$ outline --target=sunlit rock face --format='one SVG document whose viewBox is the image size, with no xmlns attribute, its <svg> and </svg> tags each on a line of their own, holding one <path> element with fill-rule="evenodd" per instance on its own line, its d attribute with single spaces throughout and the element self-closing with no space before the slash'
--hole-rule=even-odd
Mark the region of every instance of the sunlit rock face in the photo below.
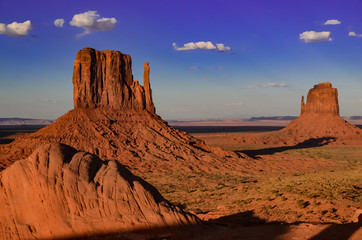
<svg viewBox="0 0 362 240">
<path fill-rule="evenodd" d="M 141 86 L 137 80 L 133 81 L 132 68 L 132 61 L 130 56 L 117 51 L 106 50 L 104 51 L 98 51 L 91 48 L 84 48 L 77 53 L 73 71 L 73 83 L 74 87 L 73 96 L 75 108 L 86 108 L 109 107 L 116 109 L 128 109 L 141 110 L 146 109 L 152 113 L 155 112 L 151 91 L 149 78 L 150 66 L 145 62 L 144 86 Z"/>
<path fill-rule="evenodd" d="M 0 146 L 0 171 L 20 159 L 27 158 L 38 146 L 51 142 L 56 142 L 68 145 L 80 151 L 85 151 L 96 155 L 102 159 L 113 159 L 137 172 L 181 170 L 190 171 L 219 171 L 223 169 L 238 172 L 237 169 L 244 165 L 244 156 L 208 146 L 202 141 L 197 139 L 192 136 L 171 127 L 156 114 L 150 84 L 150 67 L 148 61 L 144 65 L 144 86 L 140 85 L 132 76 L 131 57 L 118 51 L 107 50 L 103 51 L 98 51 L 91 48 L 85 48 L 77 52 L 74 64 L 73 80 L 74 90 L 74 109 L 59 118 L 52 124 L 34 133 L 18 138 L 9 145 Z M 228 156 L 228 164 L 225 164 L 225 156 Z"/>
<path fill-rule="evenodd" d="M 274 132 L 242 136 L 237 140 L 246 144 L 263 144 L 286 145 L 298 145 L 296 144 L 310 145 L 343 144 L 353 144 L 360 145 L 362 141 L 362 130 L 341 118 L 339 114 L 338 93 L 337 89 L 332 87 L 332 83 L 326 82 L 315 85 L 308 93 L 306 103 L 304 97 L 302 97 L 301 106 L 301 113 L 299 117 L 289 123 L 284 129 Z"/>
<path fill-rule="evenodd" d="M 301 110 L 301 115 L 310 114 L 330 115 L 339 116 L 338 93 L 337 88 L 332 88 L 332 84 L 328 82 L 320 83 L 316 85 L 311 89 L 309 91 L 307 97 L 307 101 L 304 105 L 304 97 L 302 97 Z"/>
<path fill-rule="evenodd" d="M 184 212 L 167 202 L 154 187 L 134 175 L 122 165 L 115 161 L 103 161 L 96 156 L 85 152 L 80 152 L 68 146 L 56 143 L 42 145 L 37 149 L 25 160 L 20 160 L 0 173 L 0 239 L 47 239 L 78 236 L 102 233 L 111 233 L 128 229 L 193 224 L 200 221 L 194 216 Z"/>
<path fill-rule="evenodd" d="M 342 138 L 348 138 L 352 139 L 356 137 L 360 138 L 362 134 L 361 130 L 355 126 L 347 122 L 339 116 L 338 92 L 336 88 L 332 88 L 332 84 L 328 82 L 323 83 L 319 83 L 309 90 L 306 103 L 304 103 L 304 99 L 302 96 L 301 109 L 301 113 L 299 117 L 288 124 L 286 128 L 281 131 L 287 131 L 292 138 L 308 140 L 310 138 L 316 138 L 331 137 L 335 140 Z"/>
</svg>

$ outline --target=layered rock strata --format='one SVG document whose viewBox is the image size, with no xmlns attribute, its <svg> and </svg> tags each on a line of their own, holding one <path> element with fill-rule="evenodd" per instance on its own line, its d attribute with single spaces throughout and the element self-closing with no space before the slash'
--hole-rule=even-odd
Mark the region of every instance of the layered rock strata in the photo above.
<svg viewBox="0 0 362 240">
<path fill-rule="evenodd" d="M 326 82 L 324 83 L 320 83 L 309 90 L 307 97 L 307 101 L 305 105 L 304 100 L 304 96 L 302 96 L 301 109 L 301 116 L 309 114 L 315 114 L 323 116 L 329 115 L 334 116 L 339 116 L 338 92 L 336 88 L 332 88 L 332 83 Z"/>
<path fill-rule="evenodd" d="M 135 176 L 123 166 L 115 161 L 103 161 L 96 156 L 85 152 L 79 152 L 68 146 L 60 144 L 46 144 L 35 150 L 27 159 L 19 161 L 0 173 L 0 239 L 35 239 L 74 238 L 78 236 L 84 236 L 102 233 L 112 233 L 129 229 L 192 224 L 200 222 L 195 216 L 185 213 L 165 200 L 156 189 L 146 182 Z"/>
<path fill-rule="evenodd" d="M 109 107 L 116 109 L 129 109 L 140 110 L 147 109 L 152 113 L 156 112 L 154 108 L 149 80 L 149 75 L 150 69 L 148 63 L 145 63 L 144 83 L 145 87 L 141 86 L 137 80 L 133 80 L 132 69 L 132 64 L 131 57 L 118 51 L 104 50 L 106 51 L 97 51 L 91 48 L 84 48 L 77 53 L 73 71 L 73 82 L 74 88 L 73 95 L 75 108 L 86 108 Z"/>
</svg>

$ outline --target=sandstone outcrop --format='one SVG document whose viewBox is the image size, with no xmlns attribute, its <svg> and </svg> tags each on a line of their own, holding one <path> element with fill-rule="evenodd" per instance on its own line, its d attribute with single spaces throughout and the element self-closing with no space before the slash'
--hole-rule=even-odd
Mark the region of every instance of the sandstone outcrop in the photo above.
<svg viewBox="0 0 362 240">
<path fill-rule="evenodd" d="M 73 95 L 75 108 L 86 108 L 109 107 L 116 109 L 131 109 L 140 110 L 147 109 L 152 113 L 156 112 L 154 108 L 149 80 L 149 75 L 150 69 L 148 63 L 145 63 L 144 83 L 144 87 L 140 85 L 138 81 L 133 81 L 132 68 L 132 64 L 131 57 L 118 51 L 112 51 L 108 50 L 102 51 L 97 51 L 91 48 L 84 48 L 77 53 L 73 71 L 73 80 L 74 90 Z"/>
<path fill-rule="evenodd" d="M 332 87 L 331 83 L 325 82 L 314 86 L 308 93 L 306 105 L 304 103 L 302 97 L 301 116 L 289 123 L 286 128 L 282 130 L 286 132 L 290 135 L 296 138 L 301 138 L 306 140 L 310 138 L 317 138 L 330 137 L 338 139 L 360 137 L 362 136 L 362 130 L 347 122 L 339 116 L 338 93 L 337 89 Z"/>
<path fill-rule="evenodd" d="M 226 169 L 240 173 L 240 169 L 245 165 L 246 160 L 235 153 L 225 151 L 207 146 L 204 142 L 171 127 L 156 114 L 153 102 L 149 79 L 150 70 L 149 64 L 145 62 L 144 81 L 144 86 L 139 85 L 138 81 L 133 81 L 130 56 L 116 51 L 99 51 L 89 48 L 78 51 L 74 65 L 73 83 L 74 87 L 74 109 L 59 118 L 53 123 L 35 133 L 16 139 L 13 143 L 0 147 L 0 170 L 5 168 L 17 160 L 28 157 L 34 149 L 43 144 L 54 142 L 64 143 L 81 151 L 86 151 L 96 155 L 103 159 L 114 159 L 138 172 L 179 170 L 210 171 L 221 171 Z"/>
<path fill-rule="evenodd" d="M 301 113 L 299 117 L 291 122 L 283 129 L 279 131 L 267 133 L 255 134 L 239 137 L 233 137 L 238 141 L 247 144 L 262 144 L 285 145 L 293 145 L 302 143 L 309 144 L 362 144 L 362 130 L 359 128 L 347 122 L 339 116 L 338 92 L 336 88 L 332 88 L 332 84 L 328 82 L 323 83 L 319 83 L 309 90 L 306 103 L 304 103 L 304 97 L 302 97 L 301 106 Z"/>
<path fill-rule="evenodd" d="M 0 173 L 0 239 L 45 239 L 84 236 L 100 233 L 106 233 L 138 228 L 146 228 L 166 226 L 194 224 L 200 222 L 195 216 L 184 212 L 167 202 L 154 187 L 134 175 L 122 165 L 115 161 L 103 161 L 96 156 L 85 152 L 79 152 L 68 146 L 60 144 L 46 144 L 35 150 L 28 159 L 20 160 Z"/>
<path fill-rule="evenodd" d="M 338 92 L 336 88 L 332 88 L 331 83 L 327 82 L 323 83 L 320 83 L 309 90 L 307 97 L 307 104 L 304 103 L 304 96 L 302 97 L 301 110 L 301 116 L 309 114 L 315 114 L 323 116 L 330 115 L 335 116 L 339 116 Z"/>
</svg>

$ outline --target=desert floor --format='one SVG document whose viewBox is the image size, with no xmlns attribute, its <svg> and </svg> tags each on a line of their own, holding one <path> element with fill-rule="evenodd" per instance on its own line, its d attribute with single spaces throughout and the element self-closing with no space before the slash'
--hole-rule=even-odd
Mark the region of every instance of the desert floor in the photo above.
<svg viewBox="0 0 362 240">
<path fill-rule="evenodd" d="M 252 157 L 254 162 L 259 162 L 261 167 L 258 172 L 248 172 L 244 170 L 243 175 L 235 175 L 225 172 L 205 173 L 177 171 L 158 173 L 136 173 L 157 188 L 166 199 L 184 209 L 195 214 L 207 223 L 199 226 L 178 227 L 165 229 L 139 230 L 123 233 L 108 233 L 99 236 L 85 237 L 87 239 L 189 239 L 362 239 L 362 225 L 351 223 L 353 217 L 357 209 L 362 209 L 362 146 L 309 146 L 297 147 L 293 146 L 243 145 L 229 140 L 232 135 L 241 135 L 246 133 L 195 133 L 194 136 L 205 141 L 208 145 L 220 147 L 227 150 L 244 153 Z M 9 139 L 17 137 L 18 133 L 11 132 L 4 135 L 2 139 Z"/>
</svg>

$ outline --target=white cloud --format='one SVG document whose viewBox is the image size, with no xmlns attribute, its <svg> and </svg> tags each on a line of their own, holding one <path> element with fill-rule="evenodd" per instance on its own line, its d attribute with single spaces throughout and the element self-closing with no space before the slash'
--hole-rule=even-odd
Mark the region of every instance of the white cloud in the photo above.
<svg viewBox="0 0 362 240">
<path fill-rule="evenodd" d="M 230 47 L 223 45 L 225 44 L 219 43 L 217 44 L 216 45 L 217 50 L 223 52 L 232 50 L 230 48 Z"/>
<path fill-rule="evenodd" d="M 203 42 L 205 41 L 201 41 L 193 43 L 195 42 L 186 43 L 182 46 L 184 47 L 178 47 L 175 42 L 172 44 L 175 50 L 178 51 L 184 51 L 200 49 L 203 50 L 216 50 L 220 52 L 226 52 L 231 50 L 230 47 L 226 46 L 222 43 L 218 43 L 214 45 L 211 41 Z"/>
<path fill-rule="evenodd" d="M 65 20 L 63 19 L 57 19 L 54 21 L 54 25 L 57 27 L 63 27 L 63 26 L 65 22 Z"/>
<path fill-rule="evenodd" d="M 341 21 L 334 19 L 330 19 L 332 20 L 328 20 L 323 24 L 326 25 L 337 25 L 341 24 Z"/>
<path fill-rule="evenodd" d="M 362 34 L 357 34 L 354 32 L 349 32 L 349 34 L 348 35 L 352 37 L 362 37 Z"/>
<path fill-rule="evenodd" d="M 10 24 L 5 25 L 7 24 L 0 23 L 0 34 L 4 34 L 13 37 L 22 37 L 26 36 L 31 29 L 33 29 L 34 26 L 32 25 L 30 20 L 26 20 L 28 21 L 21 23 L 14 22 Z"/>
<path fill-rule="evenodd" d="M 327 31 L 320 32 L 310 31 L 306 31 L 306 32 L 301 33 L 299 37 L 307 43 L 311 42 L 315 42 L 330 41 L 333 39 L 331 38 L 330 37 L 331 33 Z"/>
<path fill-rule="evenodd" d="M 264 84 L 257 85 L 261 88 L 286 88 L 291 86 L 285 83 L 271 83 L 273 82 Z"/>
<path fill-rule="evenodd" d="M 71 26 L 74 26 L 82 28 L 85 30 L 83 33 L 77 35 L 80 37 L 88 34 L 92 31 L 108 31 L 112 30 L 117 22 L 118 21 L 114 18 L 100 18 L 100 15 L 96 13 L 98 12 L 96 11 L 90 11 L 74 15 L 72 20 L 70 23 Z"/>
</svg>

